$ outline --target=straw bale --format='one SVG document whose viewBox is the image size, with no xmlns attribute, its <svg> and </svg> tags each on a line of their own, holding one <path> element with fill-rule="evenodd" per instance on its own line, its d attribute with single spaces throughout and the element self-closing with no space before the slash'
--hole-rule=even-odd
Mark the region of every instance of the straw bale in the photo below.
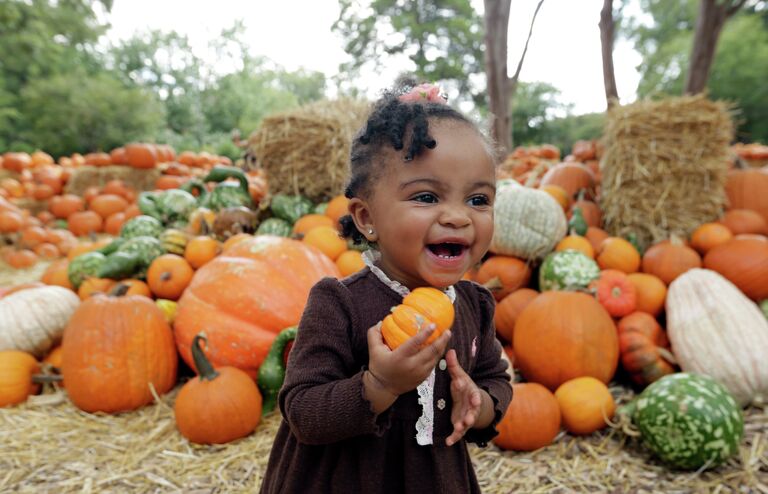
<svg viewBox="0 0 768 494">
<path fill-rule="evenodd" d="M 123 181 L 129 186 L 138 191 L 154 190 L 154 185 L 161 172 L 159 168 L 145 169 L 139 169 L 127 166 L 112 165 L 110 166 L 82 166 L 75 169 L 67 183 L 65 188 L 65 192 L 77 195 L 82 195 L 87 188 L 91 186 L 96 186 L 100 187 L 104 185 L 109 181 L 115 179 L 119 179 Z"/>
<path fill-rule="evenodd" d="M 74 407 L 63 392 L 49 388 L 45 394 L 32 397 L 23 405 L 0 409 L 0 492 L 257 492 L 280 420 L 277 412 L 265 417 L 251 436 L 226 445 L 202 446 L 190 444 L 175 429 L 172 407 L 178 388 L 161 398 L 154 404 L 133 412 L 114 415 L 84 413 Z M 524 453 L 501 451 L 491 444 L 486 448 L 468 447 L 483 493 L 616 492 L 626 493 L 708 492 L 768 492 L 768 415 L 764 409 L 752 407 L 745 411 L 745 437 L 738 457 L 715 469 L 703 472 L 672 471 L 656 461 L 640 444 L 638 440 L 613 427 L 585 437 L 575 437 L 562 432 L 552 445 L 534 452 Z M 619 404 L 633 397 L 631 390 L 613 384 L 610 389 Z"/>
<path fill-rule="evenodd" d="M 303 194 L 315 202 L 320 202 L 342 193 L 348 174 L 349 152 L 353 136 L 364 123 L 369 110 L 369 103 L 348 98 L 330 101 L 319 101 L 288 112 L 272 115 L 265 118 L 258 129 L 250 136 L 245 166 L 253 168 L 252 160 L 266 171 L 271 193 Z"/>
<path fill-rule="evenodd" d="M 603 211 L 605 229 L 613 235 L 625 236 L 633 232 L 643 246 L 668 238 L 672 235 L 688 236 L 697 225 L 716 219 L 721 215 L 726 201 L 724 186 L 728 169 L 729 144 L 735 134 L 730 105 L 723 102 L 714 102 L 701 95 L 663 99 L 659 101 L 641 101 L 631 105 L 614 107 L 608 113 L 604 136 L 605 152 L 600 164 L 602 176 L 600 205 Z"/>
<path fill-rule="evenodd" d="M 7 287 L 23 283 L 27 283 L 41 280 L 42 275 L 52 261 L 40 260 L 31 267 L 23 269 L 17 269 L 13 268 L 0 259 L 0 287 Z"/>
</svg>

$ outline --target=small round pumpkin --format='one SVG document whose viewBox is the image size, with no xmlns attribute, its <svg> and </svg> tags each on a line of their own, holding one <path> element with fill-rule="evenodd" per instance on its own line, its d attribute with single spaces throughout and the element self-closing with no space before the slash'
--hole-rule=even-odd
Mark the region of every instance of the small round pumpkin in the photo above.
<svg viewBox="0 0 768 494">
<path fill-rule="evenodd" d="M 607 425 L 607 421 L 613 417 L 616 407 L 615 402 L 606 385 L 599 380 L 588 376 L 571 379 L 559 386 L 555 393 L 561 412 L 563 425 L 568 432 L 577 435 L 586 435 L 603 428 Z"/>
<path fill-rule="evenodd" d="M 509 342 L 513 342 L 513 337 L 515 324 L 520 314 L 527 305 L 539 295 L 538 291 L 528 288 L 521 288 L 511 293 L 498 302 L 494 315 L 494 323 L 497 333 Z"/>
<path fill-rule="evenodd" d="M 733 237 L 733 233 L 724 225 L 720 223 L 704 223 L 695 229 L 691 236 L 691 246 L 703 256 L 711 249 L 728 241 Z"/>
<path fill-rule="evenodd" d="M 98 233 L 102 231 L 103 225 L 103 220 L 101 216 L 93 211 L 89 210 L 72 213 L 67 219 L 68 229 L 77 236 L 85 236 L 94 233 Z"/>
<path fill-rule="evenodd" d="M 749 209 L 731 209 L 725 213 L 718 222 L 726 226 L 734 235 L 745 234 L 759 234 L 768 235 L 768 221 L 759 212 Z"/>
<path fill-rule="evenodd" d="M 339 234 L 338 230 L 330 226 L 318 226 L 308 231 L 302 239 L 304 243 L 311 245 L 317 248 L 332 260 L 335 261 L 343 252 L 347 250 L 347 243 Z"/>
<path fill-rule="evenodd" d="M 180 433 L 191 442 L 202 444 L 220 444 L 227 443 L 246 436 L 253 432 L 260 421 L 262 410 L 262 397 L 254 380 L 242 370 L 228 365 L 214 369 L 200 346 L 200 340 L 205 340 L 204 336 L 199 334 L 194 337 L 191 350 L 198 376 L 186 382 L 179 392 L 174 405 L 175 420 Z"/>
<path fill-rule="evenodd" d="M 381 331 L 385 341 L 390 348 L 394 350 L 404 343 L 418 332 L 425 329 L 431 324 L 435 324 L 435 329 L 432 335 L 426 340 L 425 345 L 432 343 L 436 339 L 453 324 L 454 312 L 453 304 L 445 293 L 435 288 L 429 287 L 418 287 L 404 297 L 402 303 L 392 309 L 391 313 L 386 316 L 382 322 Z"/>
<path fill-rule="evenodd" d="M 514 291 L 525 286 L 529 283 L 531 275 L 531 268 L 527 262 L 516 257 L 500 255 L 496 255 L 487 259 L 480 267 L 475 277 L 475 281 L 483 285 L 491 291 L 497 301 L 501 300 Z"/>
<path fill-rule="evenodd" d="M 593 259 L 595 256 L 595 251 L 590 241 L 585 237 L 575 234 L 571 234 L 562 239 L 555 248 L 555 251 L 562 251 L 570 249 L 578 251 Z"/>
<path fill-rule="evenodd" d="M 636 290 L 626 274 L 620 271 L 608 269 L 601 271 L 599 278 L 590 284 L 590 288 L 595 290 L 597 300 L 598 300 L 612 317 L 623 317 L 635 311 L 636 307 Z"/>
<path fill-rule="evenodd" d="M 157 153 L 154 145 L 142 143 L 130 143 L 125 146 L 126 158 L 128 165 L 135 168 L 154 168 L 158 161 Z"/>
<path fill-rule="evenodd" d="M 219 254 L 221 247 L 218 241 L 212 237 L 205 235 L 201 235 L 191 239 L 185 246 L 184 257 L 193 268 L 197 269 L 206 264 Z"/>
<path fill-rule="evenodd" d="M 366 266 L 362 258 L 362 253 L 356 250 L 347 250 L 338 257 L 335 262 L 340 272 L 343 277 L 349 276 L 361 270 Z"/>
<path fill-rule="evenodd" d="M 31 354 L 16 350 L 4 350 L 0 352 L 0 407 L 3 407 L 20 403 L 25 402 L 29 395 L 37 393 L 40 387 L 32 382 L 32 375 L 39 371 L 39 363 Z"/>
<path fill-rule="evenodd" d="M 657 276 L 646 273 L 632 273 L 628 275 L 629 281 L 634 285 L 636 293 L 636 310 L 645 312 L 655 317 L 659 315 L 664 308 L 667 291 L 666 285 Z"/>
<path fill-rule="evenodd" d="M 635 247 L 628 241 L 619 237 L 609 237 L 601 242 L 596 254 L 596 261 L 601 269 L 615 269 L 628 274 L 639 271 L 641 263 L 641 258 L 639 253 Z"/>
<path fill-rule="evenodd" d="M 41 281 L 47 285 L 54 285 L 63 287 L 72 290 L 74 289 L 69 279 L 67 271 L 68 269 L 69 260 L 65 258 L 52 262 L 46 269 L 41 278 Z"/>
<path fill-rule="evenodd" d="M 298 219 L 293 226 L 293 234 L 299 236 L 303 236 L 312 229 L 319 226 L 335 227 L 334 220 L 328 216 L 319 214 L 307 214 Z"/>
<path fill-rule="evenodd" d="M 343 195 L 334 196 L 329 202 L 324 212 L 324 214 L 333 220 L 334 226 L 339 227 L 339 219 L 344 216 L 349 214 L 348 206 L 349 202 L 349 199 Z"/>
<path fill-rule="evenodd" d="M 685 245 L 678 239 L 674 237 L 669 241 L 661 242 L 650 247 L 644 254 L 642 260 L 642 271 L 656 276 L 668 285 L 684 272 L 694 268 L 699 268 L 703 265 L 701 258 L 697 252 L 691 248 Z"/>
<path fill-rule="evenodd" d="M 748 297 L 757 302 L 768 299 L 768 242 L 765 238 L 737 236 L 732 240 L 709 251 L 704 259 L 704 267 L 717 272 L 734 284 Z"/>
<path fill-rule="evenodd" d="M 80 299 L 85 300 L 93 296 L 98 293 L 103 294 L 107 294 L 115 285 L 117 281 L 106 278 L 88 277 L 79 285 L 77 292 Z"/>
<path fill-rule="evenodd" d="M 673 373 L 675 369 L 668 360 L 672 354 L 665 348 L 669 346 L 669 341 L 664 331 L 652 315 L 642 312 L 635 312 L 621 319 L 618 325 L 619 342 L 622 366 L 627 371 L 634 382 L 641 386 L 645 386 L 659 379 L 665 375 Z"/>
<path fill-rule="evenodd" d="M 559 405 L 557 400 L 550 390 L 538 383 L 518 383 L 513 385 L 513 399 L 501 421 L 497 424 L 498 435 L 493 439 L 493 443 L 501 449 L 520 451 L 531 451 L 550 445 L 560 430 L 561 416 Z"/>
<path fill-rule="evenodd" d="M 154 259 L 150 265 L 147 274 L 147 282 L 152 293 L 159 298 L 174 300 L 178 300 L 190 282 L 195 271 L 185 258 L 175 254 L 164 254 Z"/>
</svg>

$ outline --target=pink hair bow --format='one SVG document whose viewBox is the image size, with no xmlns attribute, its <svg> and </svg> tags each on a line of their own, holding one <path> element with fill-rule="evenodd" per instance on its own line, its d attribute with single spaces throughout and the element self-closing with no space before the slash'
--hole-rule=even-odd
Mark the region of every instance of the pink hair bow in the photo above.
<svg viewBox="0 0 768 494">
<path fill-rule="evenodd" d="M 424 83 L 415 87 L 408 92 L 400 96 L 399 99 L 402 102 L 425 102 L 446 104 L 447 100 L 447 96 L 438 85 L 430 83 Z"/>
</svg>

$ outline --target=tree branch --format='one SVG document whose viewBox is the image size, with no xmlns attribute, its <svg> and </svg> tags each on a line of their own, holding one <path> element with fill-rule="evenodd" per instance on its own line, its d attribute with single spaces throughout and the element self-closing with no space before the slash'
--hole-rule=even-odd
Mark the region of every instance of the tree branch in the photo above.
<svg viewBox="0 0 768 494">
<path fill-rule="evenodd" d="M 535 21 L 544 0 L 540 0 L 538 3 L 532 18 L 530 26 L 528 35 L 524 47 L 524 49 L 520 58 L 514 75 L 509 79 L 510 83 L 510 91 L 513 95 L 516 88 L 518 79 L 520 74 L 524 59 L 526 55 L 529 43 L 532 33 Z"/>
<path fill-rule="evenodd" d="M 737 0 L 736 3 L 726 10 L 726 17 L 730 17 L 736 13 L 746 2 L 746 0 Z"/>
</svg>

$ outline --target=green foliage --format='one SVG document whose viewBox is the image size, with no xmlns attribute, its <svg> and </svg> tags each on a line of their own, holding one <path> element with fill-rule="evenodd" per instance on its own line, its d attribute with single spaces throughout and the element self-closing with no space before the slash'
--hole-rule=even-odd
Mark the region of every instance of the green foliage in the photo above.
<svg viewBox="0 0 768 494">
<path fill-rule="evenodd" d="M 765 82 L 768 78 L 768 10 L 765 2 L 753 2 L 752 7 L 743 9 L 727 21 L 720 36 L 708 83 L 708 91 L 712 98 L 733 101 L 740 113 L 737 139 L 741 140 L 768 142 L 768 86 Z M 633 40 L 643 60 L 639 68 L 641 79 L 638 89 L 638 97 L 659 97 L 682 94 L 688 68 L 698 7 L 698 0 L 687 0 L 676 2 L 661 0 L 641 0 L 642 13 L 650 15 L 651 22 L 647 23 L 631 18 L 622 25 L 621 34 Z"/>
<path fill-rule="evenodd" d="M 20 110 L 24 116 L 25 129 L 22 135 L 22 141 L 33 147 L 43 149 L 55 156 L 71 153 L 75 151 L 83 153 L 99 149 L 107 151 L 132 140 L 153 140 L 153 135 L 163 126 L 164 114 L 153 95 L 139 88 L 127 88 L 116 78 L 106 73 L 91 76 L 80 73 L 76 74 L 59 75 L 46 79 L 35 80 L 25 86 L 21 93 Z"/>
<path fill-rule="evenodd" d="M 342 65 L 340 72 L 355 74 L 364 66 L 370 66 L 375 69 L 385 66 L 395 58 L 407 57 L 413 65 L 412 71 L 419 79 L 427 81 L 451 81 L 460 89 L 461 94 L 470 94 L 472 89 L 469 81 L 471 74 L 483 74 L 483 44 L 482 21 L 468 0 L 444 0 L 425 2 L 421 1 L 373 0 L 366 9 L 356 0 L 340 0 L 341 13 L 333 28 L 345 41 L 345 51 L 352 57 L 352 61 Z"/>
</svg>

